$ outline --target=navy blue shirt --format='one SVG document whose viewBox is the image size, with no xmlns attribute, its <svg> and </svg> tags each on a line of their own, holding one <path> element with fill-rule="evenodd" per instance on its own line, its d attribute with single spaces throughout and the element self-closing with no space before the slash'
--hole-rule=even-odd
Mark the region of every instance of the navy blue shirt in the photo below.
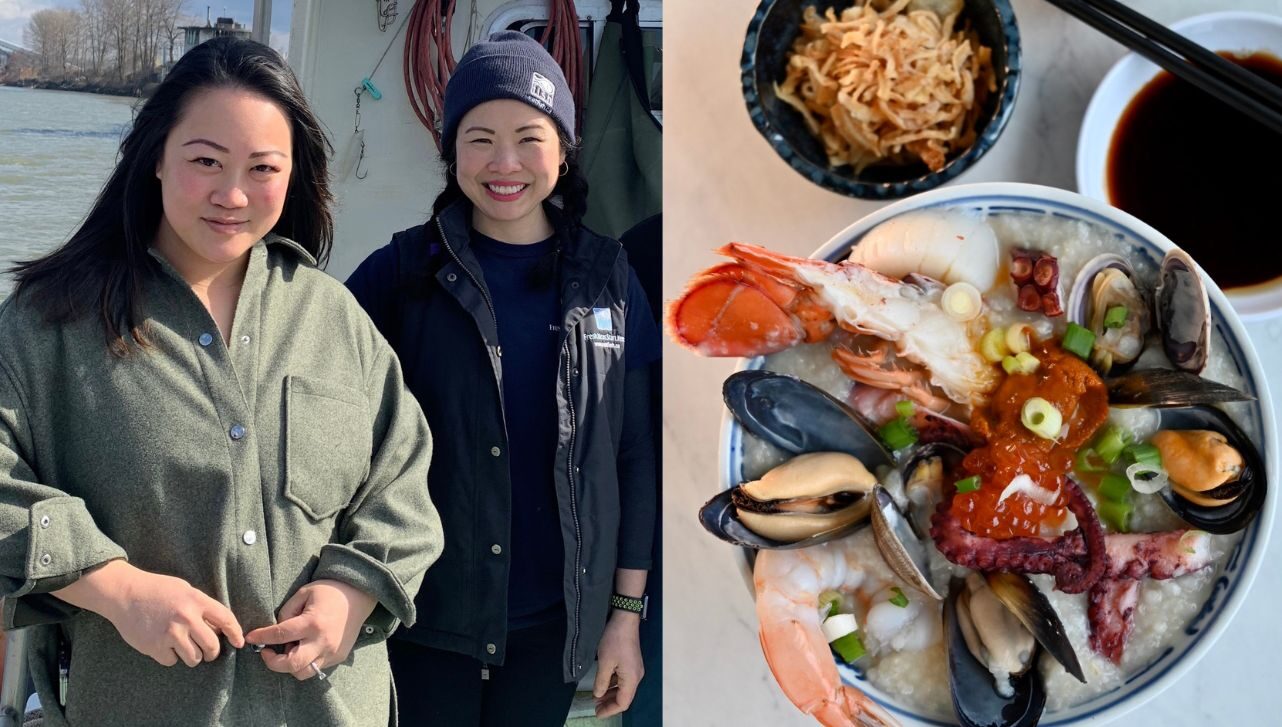
<svg viewBox="0 0 1282 727">
<path fill-rule="evenodd" d="M 472 230 L 471 243 L 494 304 L 502 356 L 502 394 L 508 445 L 512 501 L 512 518 L 509 544 L 508 619 L 510 627 L 517 628 L 557 618 L 563 598 L 563 549 L 554 479 L 557 423 L 556 388 L 561 337 L 558 289 L 554 275 L 545 274 L 541 283 L 533 281 L 536 270 L 554 250 L 554 238 L 532 244 L 509 244 L 492 239 Z"/>
</svg>

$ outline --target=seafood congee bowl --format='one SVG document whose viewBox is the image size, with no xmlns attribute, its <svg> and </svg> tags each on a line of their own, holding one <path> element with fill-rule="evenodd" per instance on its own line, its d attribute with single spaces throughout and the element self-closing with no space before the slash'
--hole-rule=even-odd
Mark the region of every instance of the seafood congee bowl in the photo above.
<svg viewBox="0 0 1282 727">
<path fill-rule="evenodd" d="M 742 90 L 752 123 L 790 168 L 812 182 L 837 193 L 869 199 L 892 199 L 932 189 L 954 178 L 978 161 L 996 142 L 1013 111 L 1020 78 L 1020 37 L 1011 3 L 1002 0 L 762 0 L 750 22 L 741 59 Z"/>
<path fill-rule="evenodd" d="M 998 182 L 936 190 L 887 207 L 847 228 L 805 260 L 735 242 L 718 249 L 731 260 L 695 276 L 667 313 L 667 334 L 700 355 L 743 357 L 723 387 L 722 488 L 698 513 L 707 533 L 741 549 L 756 604 L 763 655 L 781 689 L 798 708 L 824 725 L 1062 725 L 1107 722 L 1153 698 L 1191 668 L 1228 626 L 1261 566 L 1277 506 L 1278 434 L 1261 364 L 1225 296 L 1191 259 L 1153 228 L 1103 203 L 1064 190 Z"/>
</svg>

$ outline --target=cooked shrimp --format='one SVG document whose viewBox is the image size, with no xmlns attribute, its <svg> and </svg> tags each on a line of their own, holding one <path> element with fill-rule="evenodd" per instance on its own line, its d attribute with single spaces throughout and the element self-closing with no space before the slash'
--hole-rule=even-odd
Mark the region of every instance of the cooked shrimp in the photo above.
<svg viewBox="0 0 1282 727">
<path fill-rule="evenodd" d="M 788 550 L 763 550 L 758 553 L 754 572 L 761 643 L 768 665 L 785 694 L 800 709 L 828 727 L 882 727 L 900 724 L 861 690 L 842 683 L 827 642 L 821 631 L 818 602 L 819 594 L 828 589 L 852 595 L 863 584 L 866 577 L 848 538 L 802 549 Z"/>
</svg>

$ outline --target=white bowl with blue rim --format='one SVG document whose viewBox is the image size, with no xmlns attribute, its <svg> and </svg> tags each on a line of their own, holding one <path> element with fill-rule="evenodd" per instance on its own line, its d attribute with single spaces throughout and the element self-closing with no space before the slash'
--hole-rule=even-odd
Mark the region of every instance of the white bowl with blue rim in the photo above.
<svg viewBox="0 0 1282 727">
<path fill-rule="evenodd" d="M 1143 705 L 1179 680 L 1213 647 L 1245 600 L 1265 558 L 1278 500 L 1277 487 L 1269 486 L 1262 509 L 1228 557 L 1207 602 L 1167 649 L 1141 668 L 1126 674 L 1123 684 L 1072 708 L 1044 713 L 1041 727 L 1107 723 Z M 887 206 L 845 228 L 811 256 L 835 262 L 846 259 L 852 247 L 876 225 L 911 211 L 933 208 L 956 208 L 992 214 L 1035 214 L 1086 222 L 1112 233 L 1157 264 L 1175 244 L 1148 225 L 1132 216 L 1095 199 L 1059 189 L 1022 183 L 980 183 L 933 190 Z M 1278 432 L 1263 366 L 1228 298 L 1204 273 L 1214 326 L 1220 332 L 1242 377 L 1244 390 L 1256 398 L 1245 421 L 1239 422 L 1257 446 L 1265 462 L 1266 483 L 1277 483 L 1279 474 Z M 919 714 L 899 699 L 876 688 L 857 670 L 838 662 L 841 679 L 863 691 L 897 717 L 907 727 L 952 725 L 931 715 Z M 723 418 L 720 443 L 721 487 L 727 488 L 742 482 L 743 429 L 727 413 Z M 761 368 L 763 358 L 745 359 L 740 368 Z M 746 558 L 742 565 L 751 589 L 751 573 Z"/>
<path fill-rule="evenodd" d="M 1108 160 L 1115 130 L 1131 102 L 1163 70 L 1152 62 L 1134 53 L 1129 53 L 1118 61 L 1103 78 L 1093 95 L 1083 118 L 1076 149 L 1076 170 L 1077 190 L 1083 195 L 1106 202 L 1110 200 L 1108 180 Z M 1211 50 L 1248 53 L 1263 51 L 1282 58 L 1282 17 L 1258 12 L 1223 11 L 1189 17 L 1171 24 L 1171 29 Z M 1227 298 L 1242 319 L 1252 321 L 1282 315 L 1282 277 L 1269 282 L 1226 290 Z M 1210 183 L 1225 184 L 1240 183 L 1234 180 L 1216 180 Z"/>
</svg>

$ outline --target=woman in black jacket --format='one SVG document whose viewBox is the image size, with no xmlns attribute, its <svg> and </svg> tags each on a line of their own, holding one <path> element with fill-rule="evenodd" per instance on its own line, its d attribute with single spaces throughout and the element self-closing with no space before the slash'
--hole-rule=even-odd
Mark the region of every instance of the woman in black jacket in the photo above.
<svg viewBox="0 0 1282 727">
<path fill-rule="evenodd" d="M 659 337 L 644 294 L 619 244 L 581 226 L 587 190 L 575 161 L 574 103 L 560 68 L 535 40 L 507 30 L 468 49 L 446 88 L 443 133 L 446 185 L 427 224 L 397 233 L 390 244 L 372 254 L 347 282 L 403 361 L 406 380 L 427 414 L 435 449 L 427 484 L 445 525 L 446 550 L 416 597 L 420 622 L 392 638 L 390 653 L 404 724 L 562 725 L 578 682 L 595 655 L 597 714 L 604 717 L 626 710 L 643 672 L 638 638 L 655 516 L 655 466 L 648 410 L 648 366 L 659 356 Z"/>
</svg>

